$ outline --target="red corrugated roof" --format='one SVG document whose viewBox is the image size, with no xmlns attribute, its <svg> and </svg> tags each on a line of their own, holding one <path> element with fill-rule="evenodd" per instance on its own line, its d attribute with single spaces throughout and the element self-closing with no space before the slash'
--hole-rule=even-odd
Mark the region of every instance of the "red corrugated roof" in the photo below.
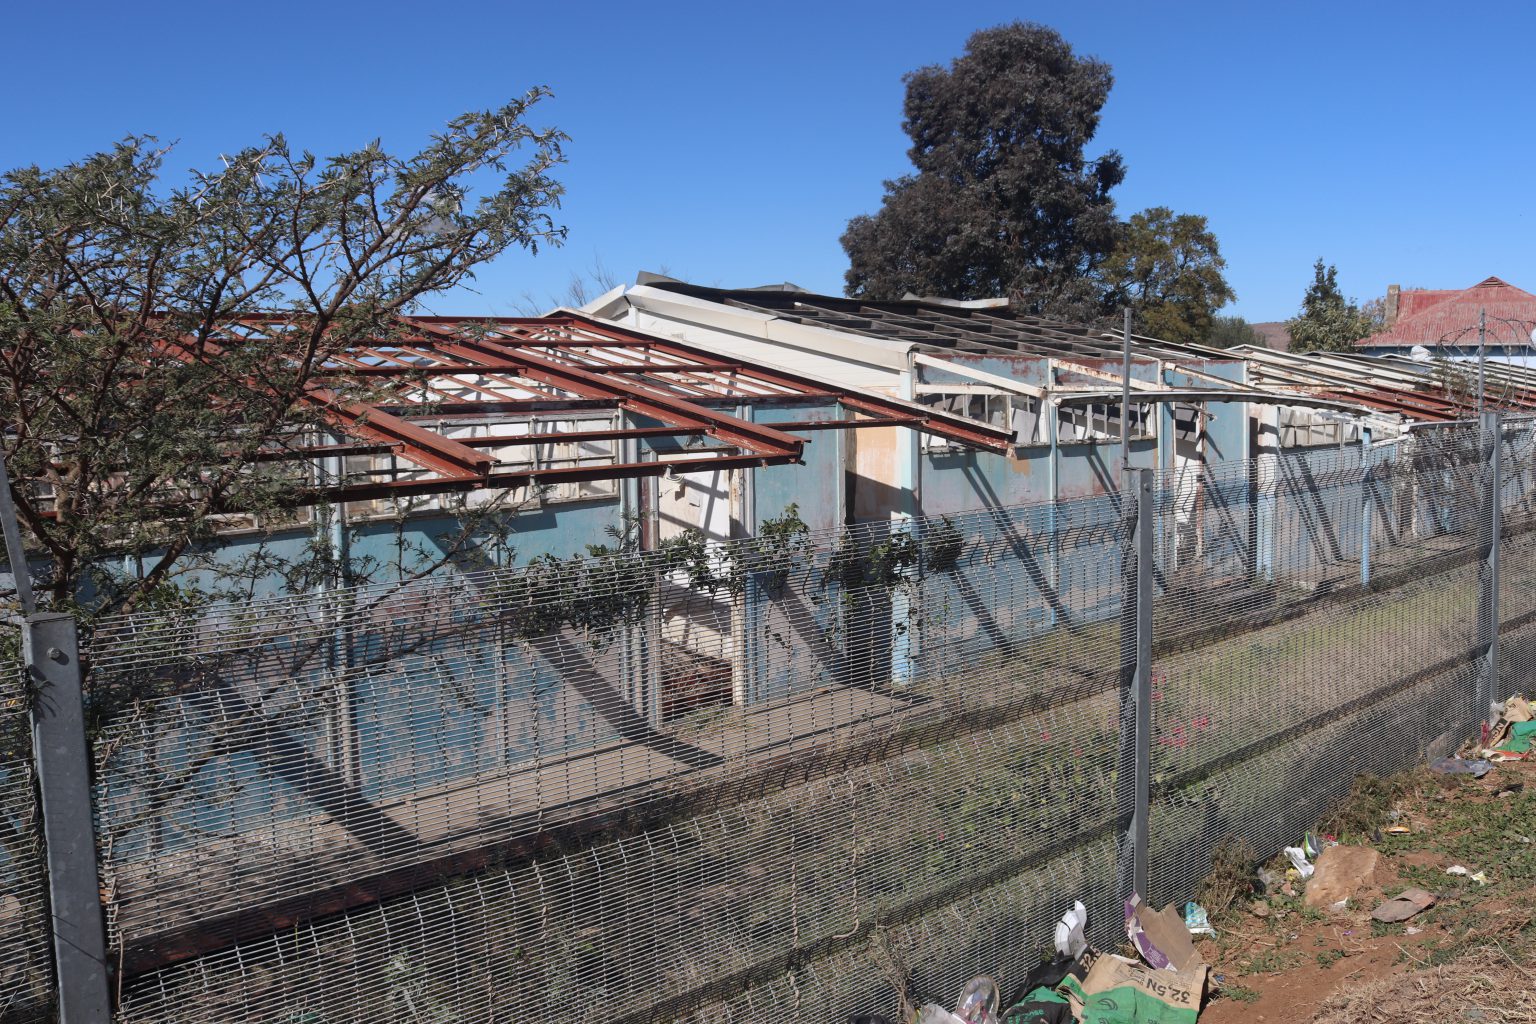
<svg viewBox="0 0 1536 1024">
<path fill-rule="evenodd" d="M 1536 295 L 1511 285 L 1497 277 L 1491 277 L 1463 291 L 1417 290 L 1401 292 L 1398 318 L 1393 327 L 1359 342 L 1359 348 L 1403 348 L 1421 345 L 1432 347 L 1443 344 L 1474 345 L 1480 311 L 1487 311 L 1490 343 L 1509 344 L 1515 340 L 1515 330 L 1499 320 L 1515 320 L 1527 325 L 1520 335 L 1520 341 L 1529 341 L 1530 325 L 1536 325 Z"/>
<path fill-rule="evenodd" d="M 1400 320 L 1420 313 L 1436 303 L 1461 293 L 1456 289 L 1413 289 L 1400 292 L 1399 299 L 1398 316 Z"/>
</svg>

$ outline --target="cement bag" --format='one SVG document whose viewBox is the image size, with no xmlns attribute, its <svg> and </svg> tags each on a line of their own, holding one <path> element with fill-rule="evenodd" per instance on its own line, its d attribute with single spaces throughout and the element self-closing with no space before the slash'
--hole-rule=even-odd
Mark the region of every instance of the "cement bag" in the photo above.
<svg viewBox="0 0 1536 1024">
<path fill-rule="evenodd" d="M 1082 1024 L 1195 1024 L 1204 994 L 1207 970 L 1203 964 L 1181 972 L 1152 969 L 1134 961 L 1110 954 L 1099 955 L 1082 981 L 1070 975 L 1063 980 L 1060 989 L 1068 996 L 1074 1015 Z"/>
</svg>

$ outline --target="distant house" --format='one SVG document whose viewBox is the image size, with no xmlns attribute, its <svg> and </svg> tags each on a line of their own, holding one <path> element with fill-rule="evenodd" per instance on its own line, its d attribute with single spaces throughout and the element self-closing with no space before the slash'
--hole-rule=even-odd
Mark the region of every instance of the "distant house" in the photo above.
<svg viewBox="0 0 1536 1024">
<path fill-rule="evenodd" d="M 1532 343 L 1532 329 L 1536 327 L 1536 296 L 1497 277 L 1490 277 L 1464 290 L 1424 289 L 1401 290 L 1397 285 L 1389 286 L 1385 304 L 1386 329 L 1359 342 L 1357 347 L 1365 354 L 1474 359 L 1478 356 L 1480 315 L 1486 315 L 1487 358 L 1536 366 L 1536 347 Z"/>
</svg>

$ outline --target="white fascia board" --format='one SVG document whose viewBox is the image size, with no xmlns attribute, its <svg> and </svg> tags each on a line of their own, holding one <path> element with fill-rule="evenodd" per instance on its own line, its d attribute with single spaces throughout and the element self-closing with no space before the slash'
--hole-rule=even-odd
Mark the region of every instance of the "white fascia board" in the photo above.
<svg viewBox="0 0 1536 1024">
<path fill-rule="evenodd" d="M 980 421 L 965 416 L 943 412 L 904 397 L 889 395 L 879 388 L 872 388 L 846 379 L 840 374 L 836 380 L 825 375 L 818 375 L 792 366 L 772 363 L 751 355 L 750 360 L 759 367 L 811 380 L 832 392 L 845 391 L 853 398 L 858 398 L 861 391 L 904 408 L 914 414 L 957 424 L 980 425 Z M 699 347 L 700 340 L 670 337 L 658 330 L 635 323 L 634 310 L 639 307 L 626 306 L 617 309 L 624 319 L 612 316 L 603 318 L 616 322 L 622 322 L 627 332 L 640 335 L 647 335 L 659 341 L 680 341 Z M 997 378 L 1008 385 L 1007 393 L 1018 393 L 1019 387 L 1033 387 Z M 893 387 L 898 384 L 897 378 L 888 374 L 886 379 Z M 583 312 L 562 307 L 555 312 Z M 1002 393 L 1004 389 L 991 389 L 983 393 Z M 954 391 L 955 385 L 942 386 L 944 391 Z M 718 337 L 722 332 L 711 329 L 711 334 Z"/>
<path fill-rule="evenodd" d="M 690 345 L 722 356 L 738 358 L 764 367 L 824 380 L 832 380 L 845 387 L 867 390 L 889 396 L 900 393 L 904 375 L 885 366 L 874 366 L 824 353 L 806 352 L 794 347 L 766 340 L 760 334 L 752 335 L 704 322 L 707 318 L 684 310 L 650 307 L 629 301 L 628 292 L 619 301 L 604 305 L 601 318 L 624 325 L 625 329 L 662 340 Z"/>
<path fill-rule="evenodd" d="M 907 372 L 907 356 L 917 345 L 884 339 L 863 337 L 817 326 L 803 324 L 768 314 L 732 307 L 716 302 L 641 285 L 630 288 L 625 296 L 633 306 L 669 319 L 684 320 L 777 344 L 800 349 L 822 356 L 832 356 L 898 372 Z"/>
<path fill-rule="evenodd" d="M 924 353 L 920 353 L 914 356 L 914 363 L 933 367 L 960 376 L 979 381 L 1010 393 L 1042 398 L 1048 393 L 1046 389 L 976 368 L 966 364 L 955 363 L 942 358 Z M 942 390 L 946 385 L 933 385 Z"/>
<path fill-rule="evenodd" d="M 627 286 L 620 284 L 580 307 L 579 312 L 591 316 L 604 319 L 616 319 L 623 314 L 623 308 L 626 304 L 625 295 Z"/>
</svg>

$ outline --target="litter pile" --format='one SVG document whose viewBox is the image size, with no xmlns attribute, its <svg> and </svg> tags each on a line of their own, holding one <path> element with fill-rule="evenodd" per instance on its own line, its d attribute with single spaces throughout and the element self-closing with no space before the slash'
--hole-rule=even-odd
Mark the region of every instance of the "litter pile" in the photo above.
<svg viewBox="0 0 1536 1024">
<path fill-rule="evenodd" d="M 991 977 L 977 977 L 966 985 L 950 1009 L 933 1002 L 921 1006 L 899 1023 L 880 1016 L 854 1016 L 852 1024 L 1197 1024 L 1210 999 L 1223 995 L 1209 1015 L 1224 1020 L 1250 1020 L 1250 1006 L 1261 995 L 1218 972 L 1238 969 L 1250 977 L 1258 973 L 1242 951 L 1251 937 L 1241 930 L 1247 919 L 1221 918 L 1228 942 L 1206 947 L 1208 962 L 1196 947 L 1195 937 L 1217 935 L 1207 910 L 1194 902 L 1155 910 L 1134 895 L 1124 903 L 1126 946 L 1117 953 L 1093 948 L 1086 939 L 1087 908 L 1078 901 L 1061 918 L 1054 933 L 1054 951 L 1008 993 Z M 1229 888 L 1209 892 L 1212 910 L 1224 915 L 1228 906 L 1241 906 L 1255 918 L 1288 918 L 1296 924 L 1262 924 L 1306 933 L 1304 922 L 1313 922 L 1317 935 L 1330 928 L 1339 950 L 1316 939 L 1318 972 L 1325 975 L 1343 956 L 1365 956 L 1359 963 L 1370 963 L 1373 937 L 1424 936 L 1416 942 L 1433 944 L 1450 935 L 1448 921 L 1465 912 L 1466 893 L 1495 883 L 1490 871 L 1476 866 L 1486 849 L 1473 845 L 1454 854 L 1468 861 L 1416 859 L 1410 868 L 1393 858 L 1428 830 L 1420 809 L 1395 810 L 1380 804 L 1380 790 L 1368 787 L 1351 817 L 1329 819 L 1341 836 L 1312 831 L 1255 872 L 1252 859 L 1240 858 Z M 1463 777 L 1445 780 L 1442 787 L 1467 787 L 1508 761 L 1536 760 L 1536 709 L 1518 694 L 1493 707 L 1495 724 L 1455 756 L 1434 759 L 1425 767 L 1431 775 Z M 1521 794 L 1523 783 L 1496 777 L 1475 790 L 1495 798 Z M 1312 958 L 1313 951 L 1276 953 L 1278 942 L 1264 956 L 1283 971 Z M 1436 887 L 1429 873 L 1461 877 L 1462 886 Z M 1430 786 L 1433 801 L 1464 790 Z M 1505 862 L 1497 874 L 1506 881 L 1515 871 Z M 1305 973 L 1295 985 L 1315 984 Z M 1419 916 L 1442 903 L 1427 919 Z"/>
<path fill-rule="evenodd" d="M 1087 909 L 1078 901 L 1056 925 L 1054 958 L 1033 969 L 1005 1003 L 996 980 L 977 976 L 963 989 L 952 1011 L 932 1002 L 918 1008 L 910 1024 L 1196 1024 L 1213 983 L 1219 988 L 1223 977 L 1212 974 L 1193 941 L 1196 936 L 1216 936 L 1205 909 L 1194 902 L 1155 911 L 1134 894 L 1124 905 L 1125 934 L 1138 960 L 1095 949 L 1086 940 Z M 1331 836 L 1308 833 L 1298 846 L 1286 848 L 1278 862 L 1287 865 L 1283 873 L 1271 867 L 1258 871 L 1257 888 L 1303 899 L 1305 907 L 1339 914 L 1374 880 L 1381 855 L 1370 847 L 1338 844 Z M 1380 903 L 1371 916 L 1382 923 L 1404 923 L 1435 904 L 1435 894 L 1412 887 Z M 893 1024 L 884 1017 L 865 1015 L 851 1017 L 849 1024 Z M 1449 871 L 1477 878 L 1458 864 Z"/>
<path fill-rule="evenodd" d="M 1468 763 L 1478 764 L 1529 759 L 1536 737 L 1536 716 L 1530 703 L 1520 694 L 1492 707 L 1497 715 L 1497 725 L 1491 729 L 1484 727 L 1482 739 L 1478 752 L 1485 761 Z"/>
<path fill-rule="evenodd" d="M 1182 915 L 1172 905 L 1154 913 L 1135 895 L 1125 903 L 1126 934 L 1141 961 L 1091 948 L 1084 935 L 1088 912 L 1080 901 L 1064 914 L 1055 931 L 1055 957 L 1031 971 L 1008 1002 L 1002 1004 L 998 984 L 987 976 L 973 979 L 962 992 L 953 1011 L 931 1003 L 918 1008 L 911 1024 L 1149 1024 L 1194 1024 L 1206 997 L 1208 969 L 1193 945 L 1192 932 L 1214 934 L 1203 910 L 1191 902 Z M 849 1024 L 891 1024 L 882 1017 L 857 1016 Z"/>
</svg>

